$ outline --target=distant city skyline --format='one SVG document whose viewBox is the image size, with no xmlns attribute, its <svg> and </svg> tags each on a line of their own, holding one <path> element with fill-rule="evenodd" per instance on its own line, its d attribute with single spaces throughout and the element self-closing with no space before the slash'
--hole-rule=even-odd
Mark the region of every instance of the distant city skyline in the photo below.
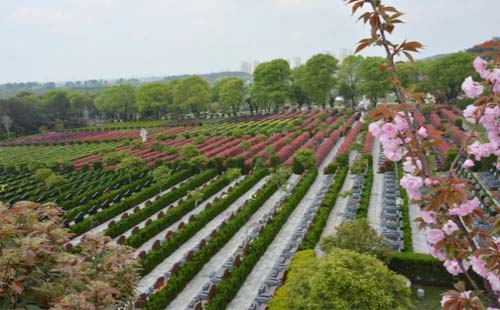
<svg viewBox="0 0 500 310">
<path fill-rule="evenodd" d="M 326 50 L 336 53 L 340 47 L 353 50 L 360 39 L 369 36 L 369 28 L 352 15 L 350 9 L 342 0 L 260 0 L 253 1 L 233 0 L 146 0 L 139 2 L 132 0 L 6 0 L 0 2 L 0 37 L 4 43 L 0 52 L 0 83 L 36 81 L 40 82 L 100 79 L 136 78 L 185 74 L 198 74 L 238 69 L 241 61 L 268 60 L 279 58 L 289 59 L 295 66 L 295 57 L 301 58 L 301 64 L 313 55 Z M 497 11 L 491 8 L 499 7 L 499 0 L 424 0 L 418 1 L 386 0 L 386 4 L 395 6 L 405 13 L 405 24 L 399 25 L 393 39 L 399 41 L 407 39 L 421 41 L 426 47 L 417 58 L 459 51 L 499 35 Z M 377 47 L 364 50 L 363 55 L 382 55 L 383 51 Z"/>
</svg>

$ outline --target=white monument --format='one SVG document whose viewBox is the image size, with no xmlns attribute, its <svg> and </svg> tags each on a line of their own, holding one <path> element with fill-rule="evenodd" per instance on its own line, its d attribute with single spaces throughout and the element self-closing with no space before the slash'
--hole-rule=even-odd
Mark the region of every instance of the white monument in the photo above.
<svg viewBox="0 0 500 310">
<path fill-rule="evenodd" d="M 147 140 L 148 131 L 144 128 L 141 128 L 140 133 L 141 139 L 142 137 L 142 142 L 146 142 Z"/>
</svg>

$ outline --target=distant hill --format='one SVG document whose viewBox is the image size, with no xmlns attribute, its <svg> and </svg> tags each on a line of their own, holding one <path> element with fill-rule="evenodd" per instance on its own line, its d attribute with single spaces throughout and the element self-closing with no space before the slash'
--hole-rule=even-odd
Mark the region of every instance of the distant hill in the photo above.
<svg viewBox="0 0 500 310">
<path fill-rule="evenodd" d="M 5 97 L 12 96 L 21 91 L 29 91 L 38 94 L 42 94 L 48 90 L 59 89 L 72 90 L 86 92 L 98 92 L 107 87 L 113 85 L 126 84 L 136 86 L 146 83 L 155 82 L 165 82 L 173 80 L 182 79 L 192 75 L 180 75 L 161 77 L 134 78 L 130 79 L 98 80 L 74 81 L 69 81 L 60 83 L 50 82 L 45 83 L 33 82 L 25 82 L 0 84 L 0 97 Z M 246 82 L 251 80 L 251 75 L 245 72 L 234 71 L 228 71 L 224 72 L 201 74 L 197 75 L 207 80 L 212 86 L 217 80 L 229 77 L 236 77 L 240 78 Z"/>
<path fill-rule="evenodd" d="M 480 47 L 483 43 L 491 41 L 500 42 L 500 37 L 493 37 L 492 39 L 479 44 L 474 45 L 473 47 L 467 48 L 463 51 L 474 53 L 478 53 L 479 54 L 481 53 L 493 49 L 485 49 Z M 434 60 L 451 54 L 452 53 L 448 53 L 446 54 L 439 54 L 420 59 L 418 59 L 424 61 L 429 60 Z"/>
</svg>

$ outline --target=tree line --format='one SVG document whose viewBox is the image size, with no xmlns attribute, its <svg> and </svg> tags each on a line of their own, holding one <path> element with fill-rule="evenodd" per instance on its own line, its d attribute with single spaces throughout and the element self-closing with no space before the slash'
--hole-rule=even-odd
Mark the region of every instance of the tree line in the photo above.
<svg viewBox="0 0 500 310">
<path fill-rule="evenodd" d="M 177 116 L 188 113 L 196 116 L 206 112 L 215 113 L 236 114 L 242 110 L 257 113 L 278 111 L 284 107 L 307 107 L 332 105 L 340 95 L 346 107 L 355 107 L 364 95 L 372 105 L 392 91 L 391 87 L 385 82 L 389 75 L 379 71 L 379 65 L 386 61 L 381 57 L 365 57 L 357 55 L 348 56 L 340 64 L 336 58 L 327 54 L 316 54 L 304 64 L 292 69 L 285 59 L 277 59 L 262 63 L 256 69 L 251 83 L 242 77 L 228 77 L 220 78 L 212 85 L 205 79 L 199 76 L 191 76 L 181 79 L 147 83 L 136 86 L 125 84 L 108 86 L 98 93 L 71 90 L 51 89 L 40 95 L 29 91 L 22 91 L 11 97 L 0 99 L 0 113 L 1 133 L 5 136 L 14 133 L 18 135 L 32 133 L 49 129 L 60 129 L 87 125 L 91 120 L 116 121 L 144 119 L 158 119 Z M 460 85 L 464 77 L 475 74 L 470 62 L 477 54 L 464 52 L 460 52 L 436 59 L 419 61 L 412 63 L 398 63 L 397 68 L 403 86 L 432 94 L 438 102 L 456 103 L 460 92 Z"/>
</svg>

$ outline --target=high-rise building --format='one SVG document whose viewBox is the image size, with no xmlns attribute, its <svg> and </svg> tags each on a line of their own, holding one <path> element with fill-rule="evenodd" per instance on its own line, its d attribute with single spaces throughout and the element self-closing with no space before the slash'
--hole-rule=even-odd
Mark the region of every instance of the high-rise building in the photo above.
<svg viewBox="0 0 500 310">
<path fill-rule="evenodd" d="M 294 57 L 294 68 L 298 67 L 303 64 L 302 63 L 301 57 Z"/>
<path fill-rule="evenodd" d="M 242 61 L 240 64 L 240 70 L 241 72 L 245 72 L 251 74 L 252 74 L 252 67 L 251 63 L 246 61 Z"/>
<path fill-rule="evenodd" d="M 340 48 L 339 50 L 339 54 L 338 59 L 340 63 L 348 56 L 352 54 L 352 50 L 345 48 Z"/>
</svg>

